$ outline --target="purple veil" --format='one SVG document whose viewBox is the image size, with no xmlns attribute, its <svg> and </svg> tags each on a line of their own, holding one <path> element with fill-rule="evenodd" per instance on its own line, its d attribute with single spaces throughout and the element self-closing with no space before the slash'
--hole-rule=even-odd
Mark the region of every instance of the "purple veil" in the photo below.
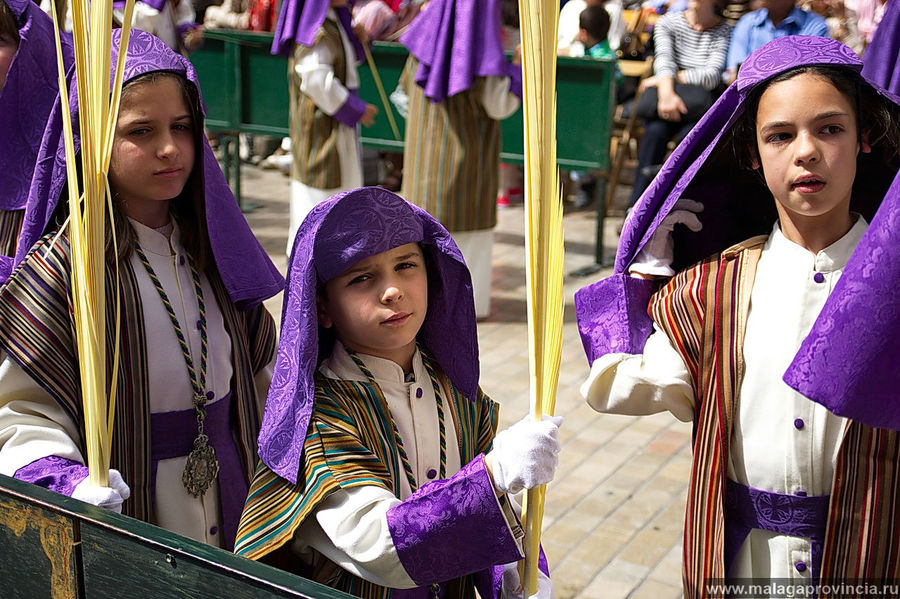
<svg viewBox="0 0 900 599">
<path fill-rule="evenodd" d="M 864 65 L 862 73 L 867 79 L 896 94 L 900 94 L 900 0 L 888 0 L 884 15 L 876 30 L 871 43 L 867 46 L 863 59 Z"/>
<path fill-rule="evenodd" d="M 5 0 L 18 22 L 20 42 L 0 95 L 0 206 L 3 211 L 24 209 L 45 126 L 58 94 L 58 78 L 55 36 L 52 19 L 31 0 Z M 64 33 L 62 39 L 63 61 L 67 72 L 73 61 L 71 35 Z"/>
<path fill-rule="evenodd" d="M 218 272 L 232 300 L 241 308 L 250 308 L 283 289 L 284 280 L 252 233 L 231 191 L 204 135 L 194 168 L 202 168 L 209 239 Z M 15 263 L 21 262 L 33 244 L 47 231 L 66 181 L 66 167 L 61 104 L 58 96 L 43 138 L 28 200 Z M 139 75 L 154 71 L 168 71 L 182 75 L 199 90 L 199 84 L 192 64 L 149 33 L 132 29 L 123 81 L 128 81 Z M 76 138 L 76 153 L 80 145 L 77 136 L 77 95 L 73 78 L 69 98 Z M 113 31 L 111 64 L 115 64 L 119 52 L 120 33 L 118 29 Z"/>
<path fill-rule="evenodd" d="M 281 337 L 258 444 L 261 460 L 275 472 L 293 483 L 297 482 L 302 449 L 313 408 L 314 394 L 314 375 L 320 358 L 330 354 L 332 341 L 318 325 L 316 295 L 318 286 L 365 258 L 408 243 L 419 243 L 424 250 L 428 271 L 428 311 L 418 338 L 463 395 L 474 400 L 478 387 L 479 369 L 475 314 L 470 275 L 461 254 L 446 229 L 425 211 L 407 202 L 392 192 L 376 187 L 366 187 L 336 194 L 313 209 L 298 229 L 290 261 L 281 327 Z"/>
<path fill-rule="evenodd" d="M 424 89 L 426 97 L 437 102 L 470 88 L 475 77 L 498 76 L 510 76 L 513 80 L 512 90 L 521 97 L 521 67 L 509 63 L 504 53 L 500 36 L 501 28 L 501 9 L 499 0 L 431 0 L 415 18 L 400 40 L 420 63 L 415 78 L 416 83 Z"/>
<path fill-rule="evenodd" d="M 741 67 L 737 81 L 729 87 L 670 156 L 624 224 L 613 275 L 578 291 L 575 298 L 579 330 L 590 363 L 606 353 L 640 353 L 653 327 L 646 308 L 657 284 L 628 276 L 627 268 L 680 197 L 688 197 L 705 203 L 700 217 L 705 227 L 698 233 L 675 232 L 675 267 L 677 271 L 753 235 L 768 233 L 776 217 L 771 195 L 755 173 L 737 167 L 729 137 L 732 126 L 743 113 L 748 96 L 756 85 L 792 68 L 807 65 L 835 65 L 861 71 L 863 62 L 846 46 L 826 37 L 792 36 L 775 39 L 754 52 Z M 870 273 L 879 272 L 887 286 L 900 284 L 900 275 L 893 260 L 884 254 L 900 244 L 900 233 L 874 224 L 900 220 L 897 184 L 887 192 L 897 172 L 882 172 L 856 179 L 851 206 L 872 223 L 785 377 L 788 384 L 837 413 L 884 427 L 896 398 L 888 384 L 879 387 L 877 371 L 893 372 L 891 365 L 900 354 L 896 338 L 900 304 L 869 280 Z M 868 351 L 854 353 L 846 342 L 828 333 L 844 329 L 867 310 L 850 313 L 847 306 L 882 306 L 880 320 L 894 322 L 894 328 L 855 327 L 857 346 L 882 349 L 878 357 Z M 891 102 L 900 104 L 900 98 L 869 81 L 870 86 Z M 900 429 L 900 410 L 894 406 L 893 426 Z M 853 390 L 854 397 L 835 396 L 836 390 Z M 826 370 L 839 363 L 846 365 L 841 370 Z M 856 403 L 863 397 L 868 407 Z M 827 353 L 830 362 L 820 359 Z M 872 155 L 862 155 L 861 163 Z"/>
<path fill-rule="evenodd" d="M 325 20 L 330 6 L 330 0 L 282 0 L 271 50 L 272 55 L 290 56 L 295 44 L 310 46 L 314 44 L 316 33 Z M 338 19 L 348 36 L 355 50 L 357 61 L 361 61 L 364 57 L 364 51 L 352 28 L 350 7 L 340 7 L 335 9 Z"/>
</svg>

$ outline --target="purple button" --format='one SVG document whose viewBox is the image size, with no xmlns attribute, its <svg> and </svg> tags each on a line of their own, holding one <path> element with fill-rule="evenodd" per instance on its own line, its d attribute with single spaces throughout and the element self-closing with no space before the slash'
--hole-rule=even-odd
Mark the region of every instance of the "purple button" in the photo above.
<svg viewBox="0 0 900 599">
<path fill-rule="evenodd" d="M 428 470 L 426 474 L 428 478 L 433 480 L 437 475 L 437 471 L 433 468 Z"/>
<path fill-rule="evenodd" d="M 206 394 L 206 396 L 209 401 L 212 401 L 215 397 L 215 396 L 214 392 L 210 391 L 209 390 Z"/>
<path fill-rule="evenodd" d="M 209 530 L 209 534 L 214 536 L 215 535 L 218 533 L 218 527 L 214 525 Z"/>
<path fill-rule="evenodd" d="M 807 492 L 806 491 L 802 489 L 799 489 L 795 491 L 795 495 L 801 497 L 805 497 L 807 496 Z"/>
<path fill-rule="evenodd" d="M 807 569 L 807 565 L 802 561 L 797 561 L 794 566 L 797 571 L 802 573 L 803 572 Z"/>
<path fill-rule="evenodd" d="M 822 283 L 825 281 L 825 277 L 823 273 L 819 272 L 816 272 L 813 278 L 816 283 Z"/>
<path fill-rule="evenodd" d="M 180 265 L 184 265 L 185 263 L 185 257 L 183 256 L 179 256 L 179 263 Z"/>
<path fill-rule="evenodd" d="M 793 423 L 796 429 L 800 430 L 804 428 L 805 424 L 803 420 L 804 419 L 798 418 L 796 419 L 795 419 Z"/>
<path fill-rule="evenodd" d="M 423 391 L 421 387 L 417 388 L 415 393 L 416 397 L 417 398 L 421 398 L 423 394 Z"/>
<path fill-rule="evenodd" d="M 203 329 L 202 328 L 202 324 L 200 320 L 196 321 L 196 328 L 199 330 Z"/>
</svg>

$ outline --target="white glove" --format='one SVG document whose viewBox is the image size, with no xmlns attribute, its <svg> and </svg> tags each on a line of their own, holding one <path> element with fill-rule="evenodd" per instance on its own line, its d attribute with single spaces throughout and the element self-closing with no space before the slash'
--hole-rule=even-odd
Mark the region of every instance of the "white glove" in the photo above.
<svg viewBox="0 0 900 599">
<path fill-rule="evenodd" d="M 671 211 L 662 221 L 647 243 L 637 255 L 629 268 L 629 273 L 637 273 L 645 275 L 663 277 L 670 277 L 675 274 L 671 266 L 673 258 L 673 244 L 672 233 L 676 224 L 682 224 L 696 233 L 702 229 L 702 224 L 696 214 L 705 208 L 702 203 L 682 197 L 676 202 Z"/>
<path fill-rule="evenodd" d="M 524 589 L 520 581 L 518 570 L 518 561 L 503 565 L 503 572 L 501 594 L 501 599 L 524 599 Z M 552 583 L 549 577 L 539 570 L 538 573 L 538 584 L 536 592 L 528 597 L 528 599 L 554 599 L 555 596 Z"/>
<path fill-rule="evenodd" d="M 495 488 L 501 492 L 516 494 L 524 488 L 530 489 L 550 482 L 553 478 L 558 461 L 558 454 L 561 448 L 558 438 L 558 428 L 563 419 L 559 416 L 546 416 L 538 423 L 528 416 L 505 430 L 498 433 L 493 442 L 493 448 L 487 456 L 491 461 Z"/>
<path fill-rule="evenodd" d="M 73 498 L 107 509 L 117 513 L 121 513 L 122 503 L 130 497 L 130 489 L 116 469 L 110 469 L 109 474 L 109 486 L 103 487 L 91 485 L 87 477 L 75 486 L 72 494 Z"/>
</svg>

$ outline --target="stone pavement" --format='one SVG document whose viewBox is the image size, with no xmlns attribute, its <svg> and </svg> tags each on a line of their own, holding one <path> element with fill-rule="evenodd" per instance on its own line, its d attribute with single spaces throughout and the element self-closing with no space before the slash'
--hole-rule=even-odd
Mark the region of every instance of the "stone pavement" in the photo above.
<svg viewBox="0 0 900 599">
<path fill-rule="evenodd" d="M 561 430 L 563 446 L 556 478 L 547 491 L 543 539 L 558 599 L 605 599 L 626 598 L 665 599 L 681 597 L 681 537 L 685 496 L 690 466 L 690 424 L 679 422 L 667 413 L 639 418 L 597 414 L 582 401 L 578 389 L 589 370 L 576 327 L 573 294 L 579 288 L 611 272 L 610 267 L 585 279 L 567 274 L 564 285 L 565 308 L 562 357 L 556 413 L 566 418 Z M 482 389 L 501 404 L 501 428 L 519 420 L 528 410 L 528 361 L 527 352 L 524 221 L 522 204 L 501 208 L 493 253 L 493 281 L 490 317 L 479 323 Z M 288 214 L 288 179 L 278 172 L 245 166 L 242 171 L 243 204 L 257 207 L 246 215 L 253 229 L 282 272 L 287 264 L 284 254 Z M 595 215 L 593 211 L 568 211 L 564 218 L 567 273 L 594 263 Z M 606 218 L 604 256 L 612 261 L 621 217 Z M 281 295 L 266 303 L 278 321 L 281 308 Z"/>
</svg>

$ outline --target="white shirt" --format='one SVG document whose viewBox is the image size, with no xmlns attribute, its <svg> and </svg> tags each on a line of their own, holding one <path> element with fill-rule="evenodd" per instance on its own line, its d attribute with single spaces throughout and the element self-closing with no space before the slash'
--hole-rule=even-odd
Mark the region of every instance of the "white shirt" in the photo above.
<svg viewBox="0 0 900 599">
<path fill-rule="evenodd" d="M 821 310 L 868 225 L 860 216 L 852 228 L 837 242 L 815 254 L 785 238 L 777 224 L 764 247 L 754 280 L 743 350 L 745 372 L 736 401 L 735 415 L 728 461 L 728 478 L 745 485 L 773 492 L 792 494 L 804 490 L 809 496 L 830 494 L 836 458 L 847 422 L 799 394 L 785 384 L 781 378 Z M 580 391 L 590 405 L 599 411 L 626 414 L 647 414 L 668 410 L 684 422 L 693 418 L 694 399 L 689 371 L 665 334 L 655 327 L 642 355 L 610 354 L 597 359 Z M 807 539 L 753 529 L 741 549 L 728 576 L 739 578 L 780 578 L 808 581 L 811 569 L 796 570 L 796 563 L 811 564 L 810 544 Z"/>
</svg>

